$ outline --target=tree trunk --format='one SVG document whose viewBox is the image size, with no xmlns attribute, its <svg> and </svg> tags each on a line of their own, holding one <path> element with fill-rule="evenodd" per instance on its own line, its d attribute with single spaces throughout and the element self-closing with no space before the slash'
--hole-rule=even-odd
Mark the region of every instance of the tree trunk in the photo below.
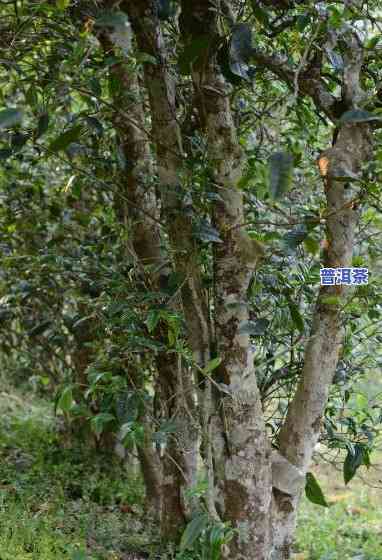
<svg viewBox="0 0 382 560">
<path fill-rule="evenodd" d="M 192 219 L 183 211 L 188 202 L 185 198 L 185 177 L 181 132 L 176 117 L 174 80 L 169 73 L 155 1 L 146 0 L 138 4 L 130 0 L 124 3 L 137 38 L 139 49 L 155 57 L 156 63 L 148 62 L 144 64 L 145 81 L 149 97 L 152 119 L 152 134 L 156 149 L 163 214 L 167 223 L 175 270 L 181 279 L 179 308 L 184 312 L 188 327 L 187 331 L 188 341 L 193 353 L 195 364 L 200 371 L 210 361 L 211 329 L 205 295 L 202 287 L 199 258 L 192 229 Z M 187 517 L 184 502 L 184 491 L 196 481 L 196 460 L 198 456 L 199 428 L 195 395 L 194 373 L 180 363 L 176 370 L 168 364 L 168 358 L 160 357 L 158 371 L 166 408 L 169 401 L 174 401 L 177 421 L 181 438 L 171 437 L 165 456 L 164 497 L 174 499 L 173 506 L 163 504 L 164 512 L 162 533 L 172 537 L 180 532 L 181 524 Z M 199 403 L 203 408 L 203 398 Z M 172 413 L 167 409 L 170 418 Z"/>
<path fill-rule="evenodd" d="M 341 309 L 344 304 L 349 289 L 342 285 L 335 286 L 322 286 L 319 292 L 310 336 L 306 348 L 302 376 L 279 437 L 281 454 L 305 475 L 309 468 L 314 448 L 317 443 L 330 387 L 337 365 L 343 340 L 343 321 Z M 336 179 L 340 168 L 343 175 L 344 165 L 349 174 L 359 174 L 362 164 L 369 159 L 372 153 L 372 138 L 369 124 L 344 124 L 339 132 L 334 146 L 321 155 L 328 161 L 322 161 L 325 170 L 324 179 L 327 202 L 327 233 L 328 247 L 324 263 L 325 268 L 351 267 L 355 232 L 358 216 L 357 204 L 353 200 L 354 192 L 347 183 Z M 297 508 L 303 484 L 290 495 L 276 493 L 273 505 L 273 530 L 275 542 L 274 560 L 289 558 L 295 528 Z M 338 303 L 325 303 L 327 296 L 337 296 Z"/>
<path fill-rule="evenodd" d="M 302 375 L 279 436 L 279 450 L 288 463 L 286 469 L 290 472 L 297 468 L 304 477 L 310 466 L 314 448 L 318 440 L 329 391 L 336 369 L 343 341 L 343 307 L 346 302 L 350 289 L 343 285 L 321 286 L 317 300 L 311 332 L 306 347 Z M 322 153 L 318 162 L 324 183 L 327 206 L 326 228 L 328 247 L 324 255 L 324 267 L 329 268 L 351 267 L 357 225 L 359 214 L 356 188 L 352 180 L 361 177 L 361 168 L 372 156 L 372 137 L 370 123 L 349 123 L 341 125 L 331 148 Z M 282 560 L 290 558 L 296 522 L 297 509 L 303 485 L 303 480 L 286 494 L 282 492 L 274 493 L 272 522 L 274 538 L 273 560 Z M 344 59 L 343 97 L 349 108 L 356 108 L 363 96 L 360 84 L 360 74 L 363 61 L 362 50 L 358 38 L 352 32 L 347 38 L 347 49 Z M 330 303 L 325 299 L 331 296 L 338 299 Z"/>
<path fill-rule="evenodd" d="M 148 139 L 144 131 L 145 125 L 142 96 L 136 72 L 129 70 L 127 64 L 117 63 L 110 67 L 110 72 L 119 85 L 114 94 L 114 103 L 118 109 L 113 121 L 127 164 L 127 169 L 120 174 L 120 189 L 115 193 L 114 204 L 117 218 L 128 233 L 128 240 L 126 245 L 128 257 L 137 259 L 140 272 L 149 284 L 159 287 L 161 275 L 166 273 L 167 267 L 163 261 L 159 226 L 159 208 L 151 178 L 154 172 Z M 160 461 L 153 446 L 153 422 L 146 404 L 145 410 L 139 420 L 144 426 L 144 440 L 137 450 L 146 492 L 146 510 L 160 521 L 162 505 L 162 471 Z M 114 53 L 114 43 L 105 32 L 98 37 L 106 54 Z M 142 389 L 141 376 L 140 372 L 134 370 L 131 381 L 135 390 Z M 131 367 L 140 368 L 138 364 Z M 128 367 L 125 374 L 129 376 Z"/>
<path fill-rule="evenodd" d="M 217 487 L 218 508 L 223 520 L 231 522 L 236 534 L 229 545 L 229 559 L 242 560 L 253 557 L 260 560 L 268 558 L 270 543 L 269 513 L 271 500 L 270 448 L 266 433 L 261 403 L 253 363 L 253 352 L 249 336 L 241 332 L 241 328 L 248 322 L 247 291 L 249 283 L 260 257 L 259 245 L 249 238 L 242 226 L 244 219 L 243 195 L 238 189 L 238 183 L 242 175 L 243 157 L 238 141 L 229 102 L 229 91 L 217 65 L 214 55 L 213 42 L 219 36 L 218 17 L 213 2 L 192 2 L 192 7 L 185 1 L 182 6 L 182 28 L 192 41 L 201 38 L 209 38 L 210 50 L 194 67 L 193 80 L 201 122 L 207 136 L 209 161 L 213 171 L 213 179 L 218 197 L 213 212 L 214 223 L 223 242 L 216 245 L 214 257 L 215 289 L 214 307 L 216 332 L 217 354 L 221 360 L 216 379 L 225 385 L 225 394 L 214 389 L 214 413 L 212 418 L 215 479 Z"/>
</svg>

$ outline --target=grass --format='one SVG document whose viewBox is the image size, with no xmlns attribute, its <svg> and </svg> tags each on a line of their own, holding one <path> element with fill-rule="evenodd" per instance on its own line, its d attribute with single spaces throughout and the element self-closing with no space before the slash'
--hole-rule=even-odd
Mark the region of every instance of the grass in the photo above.
<svg viewBox="0 0 382 560">
<path fill-rule="evenodd" d="M 368 471 L 361 471 L 360 476 L 356 477 L 346 486 L 343 481 L 342 472 L 337 472 L 330 466 L 321 464 L 314 469 L 315 475 L 319 481 L 329 503 L 329 508 L 318 507 L 304 499 L 300 510 L 297 537 L 297 547 L 300 552 L 296 556 L 296 560 L 382 560 L 382 469 L 375 465 Z M 377 465 L 382 465 L 382 455 L 378 454 L 371 460 Z"/>
<path fill-rule="evenodd" d="M 126 471 L 116 462 L 82 448 L 64 449 L 59 445 L 50 405 L 34 397 L 26 398 L 11 392 L 2 392 L 0 396 L 0 560 L 130 560 L 144 558 L 170 558 L 170 554 L 155 555 L 158 548 L 156 529 L 142 519 L 143 487 L 138 479 L 126 476 Z M 345 488 L 341 475 L 324 464 L 315 469 L 315 474 L 330 504 L 329 509 L 316 506 L 304 500 L 300 511 L 295 560 L 382 560 L 382 490 L 365 485 L 358 477 Z M 380 469 L 367 474 L 369 484 L 381 486 L 382 475 Z"/>
<path fill-rule="evenodd" d="M 130 477 L 128 482 L 123 467 L 108 457 L 101 457 L 90 450 L 76 448 L 64 450 L 59 445 L 50 408 L 42 401 L 26 399 L 3 391 L 0 397 L 0 560 L 51 560 L 56 559 L 83 560 L 116 560 L 125 557 L 130 559 L 132 551 L 151 550 L 146 541 L 152 536 L 140 519 L 143 489 L 139 480 Z"/>
</svg>

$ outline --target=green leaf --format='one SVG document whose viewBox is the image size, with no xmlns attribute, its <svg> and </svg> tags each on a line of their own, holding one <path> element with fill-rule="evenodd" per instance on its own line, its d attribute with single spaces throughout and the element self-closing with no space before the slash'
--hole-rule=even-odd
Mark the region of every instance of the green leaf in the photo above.
<svg viewBox="0 0 382 560">
<path fill-rule="evenodd" d="M 196 515 L 188 524 L 182 536 L 180 544 L 180 550 L 183 551 L 192 547 L 193 543 L 199 538 L 202 533 L 208 526 L 208 515 L 203 512 Z"/>
<path fill-rule="evenodd" d="M 91 419 L 91 425 L 93 432 L 97 435 L 99 435 L 104 431 L 105 425 L 115 420 L 115 416 L 109 413 L 99 413 Z"/>
<path fill-rule="evenodd" d="M 301 34 L 309 24 L 311 20 L 311 15 L 309 14 L 302 14 L 298 16 L 297 15 L 296 25 L 297 29 Z"/>
<path fill-rule="evenodd" d="M 97 136 L 102 137 L 103 135 L 103 126 L 101 122 L 97 119 L 94 117 L 87 116 L 86 118 L 86 122 L 89 128 L 93 130 Z"/>
<path fill-rule="evenodd" d="M 308 253 L 314 256 L 315 255 L 319 252 L 320 248 L 319 242 L 315 239 L 311 237 L 307 237 L 303 242 L 305 248 Z"/>
<path fill-rule="evenodd" d="M 198 61 L 201 57 L 201 56 L 207 52 L 211 39 L 209 36 L 202 36 L 196 38 L 186 45 L 184 46 L 183 50 L 179 53 L 178 64 L 179 70 L 181 74 L 186 75 L 191 73 L 191 65 Z"/>
<path fill-rule="evenodd" d="M 128 436 L 130 437 L 133 430 L 134 424 L 133 422 L 126 422 L 120 427 L 119 432 L 119 439 L 123 442 Z"/>
<path fill-rule="evenodd" d="M 302 224 L 289 231 L 284 237 L 284 245 L 290 249 L 294 250 L 307 238 L 308 232 L 305 224 Z"/>
<path fill-rule="evenodd" d="M 39 117 L 37 127 L 35 138 L 37 139 L 43 135 L 48 129 L 50 119 L 48 113 L 42 113 Z"/>
<path fill-rule="evenodd" d="M 219 235 L 219 232 L 212 226 L 205 222 L 201 222 L 194 226 L 194 233 L 195 237 L 204 242 L 219 243 L 223 242 Z"/>
<path fill-rule="evenodd" d="M 157 0 L 158 14 L 159 19 L 163 21 L 165 21 L 169 19 L 174 15 L 175 11 L 172 0 Z"/>
<path fill-rule="evenodd" d="M 17 109 L 10 108 L 0 111 L 0 129 L 11 128 L 21 123 L 23 118 L 23 114 L 21 110 Z"/>
<path fill-rule="evenodd" d="M 80 550 L 75 550 L 75 551 L 71 553 L 70 560 L 87 560 L 88 558 L 87 554 L 84 551 Z"/>
<path fill-rule="evenodd" d="M 327 502 L 324 496 L 320 486 L 313 474 L 314 473 L 308 472 L 306 475 L 306 479 L 305 492 L 306 496 L 312 503 L 326 507 L 329 507 Z"/>
<path fill-rule="evenodd" d="M 70 4 L 70 0 L 56 0 L 56 4 L 57 8 L 61 11 L 63 11 L 67 8 L 68 8 Z"/>
<path fill-rule="evenodd" d="M 321 302 L 326 305 L 337 305 L 341 303 L 341 298 L 340 298 L 337 296 L 326 296 L 321 298 Z"/>
<path fill-rule="evenodd" d="M 32 87 L 31 85 L 27 91 L 26 90 L 25 97 L 26 103 L 32 107 L 36 107 L 38 103 L 38 95 L 35 87 L 32 84 Z"/>
<path fill-rule="evenodd" d="M 124 27 L 128 22 L 128 18 L 126 14 L 120 11 L 108 11 L 106 10 L 96 19 L 95 24 L 96 27 L 104 27 L 117 28 L 122 26 Z"/>
<path fill-rule="evenodd" d="M 96 97 L 100 97 L 102 94 L 102 87 L 100 81 L 100 80 L 95 77 L 93 77 L 89 79 L 88 84 L 90 89 Z"/>
<path fill-rule="evenodd" d="M 60 135 L 54 140 L 52 142 L 49 147 L 49 151 L 56 152 L 64 150 L 79 137 L 82 131 L 82 125 L 78 125 L 66 131 Z"/>
<path fill-rule="evenodd" d="M 361 465 L 365 463 L 365 456 L 366 454 L 366 464 L 369 459 L 367 452 L 367 450 L 363 444 L 356 443 L 353 448 L 349 448 L 343 467 L 343 471 L 344 481 L 347 485 L 355 475 L 357 470 Z"/>
<path fill-rule="evenodd" d="M 73 405 L 73 393 L 72 386 L 70 385 L 66 387 L 65 387 L 61 393 L 60 397 L 57 404 L 57 408 L 62 410 L 64 412 L 69 412 Z"/>
<path fill-rule="evenodd" d="M 160 311 L 159 311 L 155 309 L 149 311 L 146 323 L 149 333 L 152 333 L 155 329 L 161 317 Z"/>
<path fill-rule="evenodd" d="M 271 195 L 275 199 L 280 198 L 288 189 L 292 178 L 293 162 L 293 155 L 287 152 L 275 152 L 270 156 L 268 165 L 269 169 L 269 186 Z"/>
<path fill-rule="evenodd" d="M 206 376 L 207 375 L 217 368 L 220 364 L 222 360 L 220 357 L 216 357 L 212 359 L 203 370 L 203 372 Z"/>
<path fill-rule="evenodd" d="M 215 548 L 219 548 L 224 542 L 224 535 L 226 528 L 223 524 L 215 524 L 217 525 L 213 526 L 211 530 L 209 535 L 209 539 L 211 546 Z"/>
<path fill-rule="evenodd" d="M 241 23 L 234 26 L 233 29 L 230 41 L 229 50 L 229 64 L 231 72 L 237 76 L 245 80 L 250 80 L 248 62 L 252 52 L 252 34 L 250 26 L 245 23 Z"/>
<path fill-rule="evenodd" d="M 238 334 L 247 334 L 255 336 L 263 336 L 266 331 L 269 325 L 269 321 L 264 318 L 260 318 L 253 321 L 245 321 L 239 324 Z"/>
<path fill-rule="evenodd" d="M 42 334 L 48 329 L 51 324 L 51 320 L 47 320 L 38 324 L 31 329 L 28 333 L 28 335 L 32 337 L 34 336 L 38 336 Z"/>
<path fill-rule="evenodd" d="M 149 338 L 140 336 L 132 335 L 129 339 L 129 343 L 131 348 L 135 351 L 139 348 L 148 349 L 155 351 L 161 351 L 164 349 L 164 345 L 157 341 Z"/>
<path fill-rule="evenodd" d="M 269 17 L 267 11 L 258 6 L 258 1 L 256 0 L 251 0 L 252 8 L 255 17 L 257 21 L 265 26 L 269 26 Z"/>
<path fill-rule="evenodd" d="M 377 34 L 377 35 L 368 40 L 365 45 L 365 48 L 370 50 L 374 49 L 377 45 L 382 39 L 382 34 Z"/>
<path fill-rule="evenodd" d="M 4 148 L 6 149 L 0 149 L 0 160 L 5 160 L 9 158 L 13 154 L 13 150 L 9 148 Z"/>
<path fill-rule="evenodd" d="M 339 120 L 339 124 L 350 123 L 358 123 L 365 122 L 378 121 L 382 120 L 382 117 L 365 110 L 357 109 L 347 111 L 343 114 Z"/>
<path fill-rule="evenodd" d="M 96 372 L 91 372 L 88 376 L 89 382 L 91 385 L 95 385 L 101 381 L 107 382 L 111 381 L 113 376 L 111 372 L 100 372 L 94 371 Z"/>
<path fill-rule="evenodd" d="M 145 63 L 154 65 L 158 65 L 158 59 L 154 56 L 148 53 L 141 51 L 137 53 L 136 52 L 135 59 L 138 64 L 145 64 Z"/>
<path fill-rule="evenodd" d="M 294 302 L 288 300 L 288 304 L 292 320 L 296 327 L 299 331 L 302 335 L 304 331 L 304 322 L 302 317 L 297 306 Z"/>
</svg>

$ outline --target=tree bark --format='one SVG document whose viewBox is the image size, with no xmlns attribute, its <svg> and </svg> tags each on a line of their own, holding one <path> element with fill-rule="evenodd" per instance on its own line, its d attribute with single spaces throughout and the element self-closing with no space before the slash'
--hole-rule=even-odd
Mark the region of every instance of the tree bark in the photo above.
<svg viewBox="0 0 382 560">
<path fill-rule="evenodd" d="M 138 3 L 128 0 L 122 3 L 127 12 L 137 39 L 139 49 L 155 58 L 155 63 L 149 62 L 144 63 L 144 74 L 152 116 L 152 135 L 156 150 L 163 215 L 166 221 L 175 270 L 181 279 L 180 300 L 174 305 L 183 310 L 187 324 L 188 341 L 197 367 L 201 369 L 210 361 L 210 324 L 206 299 L 201 280 L 201 268 L 195 239 L 193 235 L 191 218 L 183 211 L 188 202 L 184 183 L 186 178 L 183 167 L 183 154 L 181 132 L 176 116 L 175 99 L 175 82 L 169 71 L 155 2 L 148 0 Z M 194 372 L 189 371 L 182 362 L 170 364 L 168 356 L 158 356 L 159 380 L 168 416 L 176 420 L 178 431 L 177 437 L 171 436 L 164 460 L 164 500 L 171 500 L 171 504 L 163 504 L 163 519 L 162 536 L 173 538 L 179 534 L 189 513 L 185 509 L 184 491 L 196 482 L 196 460 L 198 456 L 199 425 L 195 394 Z"/>
<path fill-rule="evenodd" d="M 214 455 L 215 479 L 218 489 L 219 510 L 223 519 L 230 522 L 236 530 L 235 536 L 229 545 L 229 557 L 236 560 L 242 560 L 252 557 L 267 560 L 270 546 L 269 510 L 271 499 L 270 446 L 267 438 L 262 409 L 253 363 L 253 352 L 249 336 L 240 331 L 248 320 L 247 291 L 249 283 L 260 257 L 259 245 L 251 240 L 243 228 L 244 218 L 243 196 L 238 187 L 243 168 L 243 156 L 237 137 L 229 100 L 229 90 L 218 68 L 212 49 L 193 69 L 193 81 L 202 124 L 205 128 L 208 145 L 208 155 L 212 170 L 216 192 L 219 196 L 213 211 L 213 220 L 223 242 L 216 245 L 214 254 L 215 292 L 214 310 L 217 350 L 221 363 L 217 371 L 217 380 L 225 385 L 226 396 L 214 390 L 214 413 L 211 418 Z M 209 37 L 211 46 L 219 34 L 215 4 L 198 0 L 191 5 L 185 1 L 182 5 L 182 28 L 191 41 L 203 37 Z"/>
<path fill-rule="evenodd" d="M 302 375 L 279 436 L 279 450 L 286 463 L 283 470 L 291 474 L 296 467 L 304 477 L 309 469 L 315 445 L 318 439 L 329 391 L 337 365 L 343 340 L 343 307 L 350 289 L 342 285 L 330 286 L 320 286 L 310 336 L 306 346 Z M 321 154 L 319 164 L 324 184 L 327 203 L 327 214 L 326 227 L 328 247 L 324 257 L 324 268 L 351 267 L 355 236 L 359 213 L 354 178 L 360 178 L 362 165 L 372 157 L 372 137 L 370 123 L 348 123 L 341 126 L 332 147 Z M 288 492 L 275 492 L 273 502 L 273 524 L 274 546 L 272 560 L 282 560 L 290 558 L 296 522 L 297 509 L 304 481 L 303 477 L 299 483 Z M 352 34 L 348 39 L 348 50 L 344 58 L 343 96 L 350 108 L 356 108 L 363 95 L 360 86 L 360 74 L 362 62 L 362 50 L 357 39 Z M 329 303 L 326 298 L 331 296 L 338 299 Z"/>
<path fill-rule="evenodd" d="M 112 100 L 118 109 L 114 118 L 114 124 L 128 168 L 120 173 L 120 190 L 115 194 L 114 203 L 116 215 L 127 234 L 127 254 L 137 260 L 139 272 L 153 288 L 159 288 L 161 276 L 168 271 L 161 249 L 159 221 L 159 206 L 151 179 L 154 173 L 154 168 L 145 126 L 142 96 L 136 72 L 129 70 L 127 64 L 117 63 L 110 67 L 110 72 L 119 85 Z M 136 447 L 146 491 L 146 510 L 160 521 L 162 506 L 162 472 L 160 460 L 153 446 L 153 430 L 152 411 L 146 408 L 139 419 L 144 428 L 144 442 Z M 106 54 L 114 53 L 113 41 L 105 32 L 98 37 Z M 137 371 L 133 371 L 131 380 L 134 390 L 142 389 L 141 374 Z M 127 367 L 126 375 L 130 375 Z"/>
</svg>

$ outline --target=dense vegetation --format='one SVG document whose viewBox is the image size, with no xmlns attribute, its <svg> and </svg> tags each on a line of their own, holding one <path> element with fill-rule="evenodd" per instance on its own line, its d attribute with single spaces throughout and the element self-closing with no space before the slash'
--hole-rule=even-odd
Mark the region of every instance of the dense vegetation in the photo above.
<svg viewBox="0 0 382 560">
<path fill-rule="evenodd" d="M 1 385 L 0 558 L 134 558 L 133 553 L 185 560 L 284 560 L 299 552 L 301 558 L 374 560 L 382 556 L 382 544 L 369 528 L 341 548 L 322 536 L 309 541 L 309 529 L 332 502 L 319 484 L 324 461 L 340 472 L 346 485 L 365 467 L 377 486 L 378 444 L 382 415 L 380 374 L 382 363 L 381 217 L 382 23 L 378 2 L 230 1 L 124 0 L 120 2 L 14 0 L 0 4 L 0 381 Z M 368 268 L 368 283 L 320 285 L 320 268 Z M 330 507 L 326 532 L 351 510 L 342 504 Z M 301 500 L 303 509 L 295 543 L 297 512 Z M 370 523 L 382 523 L 371 506 Z"/>
</svg>

